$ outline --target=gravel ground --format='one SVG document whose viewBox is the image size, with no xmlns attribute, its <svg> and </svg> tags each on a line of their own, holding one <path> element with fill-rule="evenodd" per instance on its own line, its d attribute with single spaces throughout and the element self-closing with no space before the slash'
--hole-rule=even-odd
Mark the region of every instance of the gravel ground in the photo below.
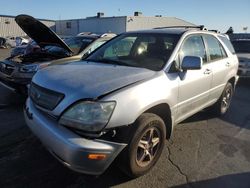
<svg viewBox="0 0 250 188">
<path fill-rule="evenodd" d="M 180 188 L 185 187 L 207 187 L 212 188 L 231 187 L 235 188 L 250 187 L 250 88 L 250 83 L 246 79 L 238 84 L 231 108 L 226 116 L 222 118 L 217 118 L 210 115 L 205 111 L 199 113 L 176 126 L 173 137 L 167 142 L 162 155 L 156 166 L 146 175 L 136 179 L 128 179 L 114 164 L 102 175 L 98 177 L 87 176 L 82 174 L 76 173 L 66 168 L 50 155 L 40 142 L 30 131 L 25 124 L 22 111 L 22 106 L 24 102 L 24 98 L 0 86 L 0 175 L 0 187 L 176 187 Z M 0 60 L 8 56 L 9 50 L 0 50 Z"/>
</svg>

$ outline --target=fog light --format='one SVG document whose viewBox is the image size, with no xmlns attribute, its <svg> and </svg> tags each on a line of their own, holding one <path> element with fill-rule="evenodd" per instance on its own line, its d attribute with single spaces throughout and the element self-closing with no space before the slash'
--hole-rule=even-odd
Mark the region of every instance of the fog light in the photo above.
<svg viewBox="0 0 250 188">
<path fill-rule="evenodd" d="M 89 154 L 88 157 L 88 159 L 95 160 L 102 160 L 106 158 L 106 154 Z"/>
</svg>

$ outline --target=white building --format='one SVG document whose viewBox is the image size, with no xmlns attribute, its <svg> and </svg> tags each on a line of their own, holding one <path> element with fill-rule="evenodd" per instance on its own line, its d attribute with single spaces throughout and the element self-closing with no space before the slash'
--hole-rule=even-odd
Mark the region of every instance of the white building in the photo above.
<svg viewBox="0 0 250 188">
<path fill-rule="evenodd" d="M 75 35 L 81 32 L 86 32 L 101 33 L 112 32 L 117 34 L 128 31 L 138 30 L 145 29 L 149 29 L 157 27 L 178 26 L 194 26 L 194 24 L 178 18 L 174 17 L 164 17 L 160 16 L 150 17 L 144 16 L 139 12 L 135 12 L 134 16 L 104 17 L 104 13 L 97 13 L 97 16 L 84 18 L 84 19 L 61 20 L 53 21 L 55 20 L 38 19 L 43 23 L 60 35 Z M 15 23 L 15 16 L 0 15 L 0 37 L 13 36 L 24 36 L 26 35 L 19 26 Z"/>
<path fill-rule="evenodd" d="M 15 20 L 15 16 L 0 15 L 0 37 L 15 36 L 24 36 L 26 35 L 20 27 L 16 24 Z M 51 20 L 42 19 L 38 19 L 47 26 L 51 28 L 53 30 L 55 30 L 55 21 Z"/>
<path fill-rule="evenodd" d="M 151 29 L 156 27 L 179 26 L 194 26 L 195 24 L 186 21 L 175 17 L 164 17 L 160 16 L 150 17 L 142 16 L 142 13 L 135 12 L 134 16 L 128 16 L 108 17 L 104 17 L 104 13 L 97 13 L 97 16 L 93 17 L 88 17 L 83 19 L 61 20 L 56 21 L 56 32 L 60 35 L 75 35 L 81 32 L 88 32 L 101 33 L 112 32 L 118 34 L 123 32 L 136 30 L 147 29 Z"/>
</svg>

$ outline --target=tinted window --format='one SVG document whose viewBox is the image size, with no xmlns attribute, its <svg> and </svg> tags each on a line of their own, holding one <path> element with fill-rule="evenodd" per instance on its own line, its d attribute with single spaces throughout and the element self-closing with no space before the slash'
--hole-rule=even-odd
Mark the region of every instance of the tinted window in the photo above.
<svg viewBox="0 0 250 188">
<path fill-rule="evenodd" d="M 206 53 L 203 41 L 201 36 L 192 36 L 188 38 L 184 41 L 184 42 L 179 53 L 179 59 L 181 63 L 183 59 L 186 56 L 195 56 L 200 57 L 202 58 L 204 63 L 208 62 L 207 61 Z"/>
<path fill-rule="evenodd" d="M 127 34 L 121 35 L 120 36 L 105 44 L 87 58 L 88 60 L 103 63 L 119 64 L 119 65 L 140 67 L 147 68 L 153 70 L 161 70 L 164 66 L 168 60 L 179 39 L 179 35 L 171 34 L 154 34 L 148 33 L 150 34 L 144 33 L 131 33 Z"/>
<path fill-rule="evenodd" d="M 226 57 L 226 54 L 224 49 L 217 39 L 214 37 L 209 35 L 205 35 L 204 37 L 206 41 L 207 45 L 208 53 L 210 60 L 211 61 L 217 60 Z"/>
<path fill-rule="evenodd" d="M 233 55 L 234 53 L 235 55 L 235 51 L 233 46 L 230 41 L 231 40 L 229 40 L 225 37 L 223 36 L 219 36 L 219 37 L 222 41 L 227 47 Z"/>
<path fill-rule="evenodd" d="M 238 53 L 250 53 L 250 40 L 239 40 L 237 41 L 232 41 L 232 43 L 237 54 Z"/>
</svg>

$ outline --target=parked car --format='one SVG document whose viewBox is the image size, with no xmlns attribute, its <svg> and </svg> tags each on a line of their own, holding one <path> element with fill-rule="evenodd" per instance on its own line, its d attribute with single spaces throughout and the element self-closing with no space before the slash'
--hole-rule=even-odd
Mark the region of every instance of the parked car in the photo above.
<svg viewBox="0 0 250 188">
<path fill-rule="evenodd" d="M 0 48 L 8 48 L 6 49 L 11 48 L 12 48 L 16 46 L 16 44 L 14 40 L 11 39 L 13 38 L 5 37 L 0 37 Z"/>
<path fill-rule="evenodd" d="M 0 37 L 0 48 L 7 48 L 5 47 L 6 39 L 7 38 L 2 37 Z"/>
<path fill-rule="evenodd" d="M 6 48 L 14 48 L 16 46 L 16 42 L 15 37 L 11 37 L 10 36 L 6 37 Z"/>
<path fill-rule="evenodd" d="M 0 80 L 4 85 L 17 91 L 22 93 L 26 93 L 27 89 L 26 87 L 30 82 L 33 76 L 39 69 L 47 67 L 48 65 L 55 64 L 64 63 L 68 61 L 77 61 L 88 54 L 113 37 L 113 35 L 106 34 L 100 35 L 84 35 L 67 38 L 63 40 L 56 35 L 55 33 L 42 23 L 30 16 L 26 15 L 20 15 L 15 18 L 17 23 L 25 32 L 28 36 L 34 40 L 32 44 L 18 50 L 24 50 L 25 54 L 21 55 L 17 52 L 14 51 L 15 54 L 0 63 Z M 35 46 L 34 41 L 36 44 Z"/>
<path fill-rule="evenodd" d="M 11 50 L 11 57 L 13 57 L 23 55 L 28 55 L 26 54 L 37 52 L 39 49 L 40 51 L 40 46 L 36 44 L 36 42 L 32 40 L 27 44 L 25 44 L 17 46 Z"/>
<path fill-rule="evenodd" d="M 30 39 L 22 37 L 16 37 L 15 40 L 16 46 L 18 46 L 27 45 L 30 41 Z"/>
<path fill-rule="evenodd" d="M 232 43 L 234 47 L 234 48 L 239 60 L 239 66 L 238 75 L 241 77 L 249 78 L 250 76 L 250 39 L 240 39 L 236 40 L 233 40 Z"/>
<path fill-rule="evenodd" d="M 168 28 L 129 32 L 121 34 L 103 45 L 91 54 L 83 61 L 62 65 L 55 65 L 39 71 L 33 77 L 24 113 L 26 123 L 33 132 L 56 158 L 70 169 L 88 174 L 98 175 L 104 172 L 116 158 L 121 169 L 133 178 L 144 174 L 150 170 L 158 160 L 163 150 L 165 139 L 169 139 L 176 124 L 196 113 L 208 107 L 219 115 L 224 115 L 228 110 L 238 78 L 237 74 L 238 66 L 237 56 L 231 52 L 231 43 L 225 35 L 207 31 L 200 27 L 188 27 Z"/>
</svg>

